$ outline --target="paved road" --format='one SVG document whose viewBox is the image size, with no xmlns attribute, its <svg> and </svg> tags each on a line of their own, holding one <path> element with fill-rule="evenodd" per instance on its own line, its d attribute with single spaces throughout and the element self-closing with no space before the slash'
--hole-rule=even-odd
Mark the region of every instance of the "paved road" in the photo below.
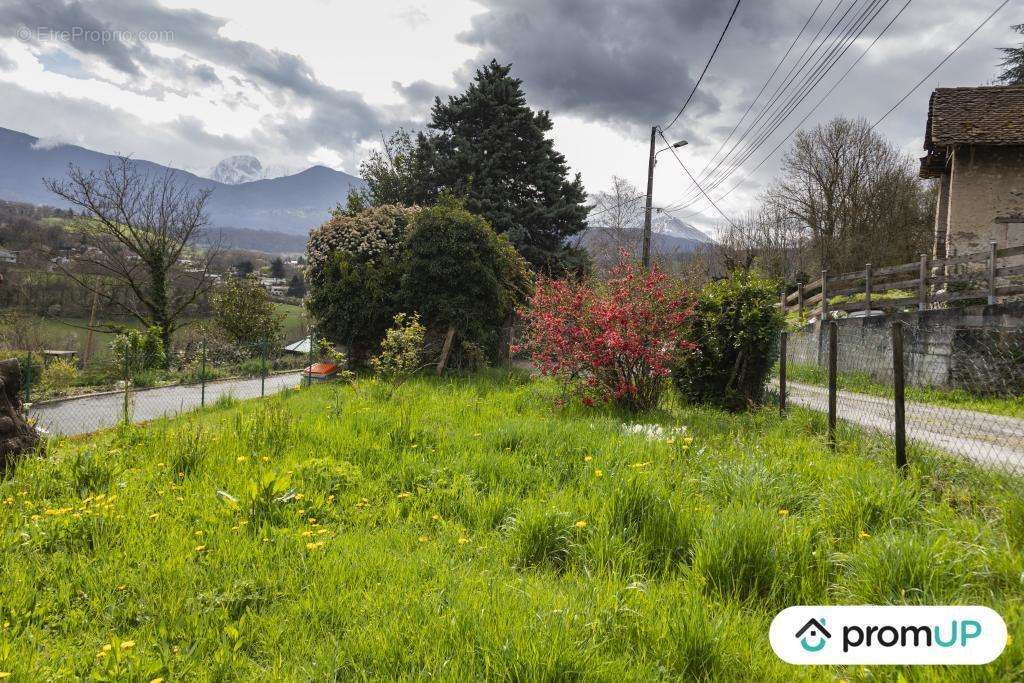
<svg viewBox="0 0 1024 683">
<path fill-rule="evenodd" d="M 37 418 L 38 424 L 52 434 L 73 435 L 88 433 L 113 426 L 122 419 L 124 397 L 122 392 L 92 396 L 88 396 L 32 406 L 28 412 L 29 416 Z M 134 422 L 142 422 L 193 410 L 201 406 L 201 391 L 199 385 L 176 385 L 135 391 L 132 395 L 132 416 Z M 224 380 L 207 383 L 205 393 L 206 404 L 210 405 L 223 396 L 245 399 L 260 396 L 260 377 L 246 379 Z M 269 375 L 265 381 L 265 393 L 269 395 L 299 384 L 302 372 Z"/>
<path fill-rule="evenodd" d="M 974 411 L 914 402 L 906 402 L 907 437 L 953 454 L 960 455 L 983 464 L 1016 467 L 1024 467 L 1024 420 Z M 843 391 L 837 395 L 837 413 L 839 418 L 848 422 L 889 433 L 893 432 L 893 405 L 891 399 Z M 787 402 L 823 412 L 827 412 L 827 388 L 787 381 Z"/>
</svg>

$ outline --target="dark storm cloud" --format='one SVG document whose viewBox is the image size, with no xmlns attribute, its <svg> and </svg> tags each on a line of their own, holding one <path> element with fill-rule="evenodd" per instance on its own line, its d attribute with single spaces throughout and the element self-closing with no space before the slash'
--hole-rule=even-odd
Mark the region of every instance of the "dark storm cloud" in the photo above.
<svg viewBox="0 0 1024 683">
<path fill-rule="evenodd" d="M 690 0 L 657 3 L 641 0 L 614 3 L 577 0 L 482 0 L 488 11 L 473 18 L 471 28 L 458 37 L 464 42 L 479 48 L 483 56 L 514 63 L 516 75 L 524 79 L 530 99 L 552 110 L 613 124 L 642 127 L 670 119 L 694 84 L 702 63 L 719 35 L 733 3 Z M 744 7 L 734 22 L 730 40 L 734 50 L 739 35 L 749 32 L 744 27 L 755 23 L 764 36 L 759 42 L 770 42 L 773 25 L 787 13 L 767 15 L 753 2 L 750 9 Z M 690 105 L 696 114 L 715 112 L 721 106 L 720 99 L 710 90 L 703 89 Z"/>
</svg>

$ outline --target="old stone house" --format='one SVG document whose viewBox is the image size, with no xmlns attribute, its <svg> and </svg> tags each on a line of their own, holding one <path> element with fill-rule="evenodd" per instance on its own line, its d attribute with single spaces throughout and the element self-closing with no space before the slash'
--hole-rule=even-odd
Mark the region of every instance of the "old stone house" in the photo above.
<svg viewBox="0 0 1024 683">
<path fill-rule="evenodd" d="M 1024 245 L 1024 86 L 984 86 L 980 87 L 938 88 L 931 95 L 924 144 L 926 154 L 921 160 L 920 176 L 939 179 L 935 231 L 934 253 L 936 258 L 986 251 L 993 239 L 999 248 Z"/>
</svg>

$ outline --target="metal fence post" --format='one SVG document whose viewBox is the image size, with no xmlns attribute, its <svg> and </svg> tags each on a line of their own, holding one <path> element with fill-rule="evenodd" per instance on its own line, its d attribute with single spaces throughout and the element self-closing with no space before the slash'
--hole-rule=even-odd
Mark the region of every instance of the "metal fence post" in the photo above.
<svg viewBox="0 0 1024 683">
<path fill-rule="evenodd" d="M 312 380 L 312 368 L 314 356 L 315 334 L 314 330 L 311 329 L 309 335 L 309 345 L 308 362 L 306 376 L 306 383 L 307 387 L 311 386 Z"/>
<path fill-rule="evenodd" d="M 990 241 L 990 251 L 988 261 L 988 294 L 987 301 L 988 305 L 994 305 L 996 302 L 996 279 L 997 241 Z"/>
<path fill-rule="evenodd" d="M 837 366 L 838 324 L 835 320 L 829 322 L 828 357 L 828 427 L 827 440 L 830 449 L 835 450 L 836 446 L 835 434 L 836 430 L 837 408 Z"/>
<path fill-rule="evenodd" d="M 33 377 L 32 374 L 32 352 L 28 351 L 26 356 L 25 371 L 25 380 L 24 403 L 31 403 L 31 385 Z"/>
<path fill-rule="evenodd" d="M 873 268 L 871 263 L 867 263 L 865 269 L 865 311 L 870 311 L 872 306 Z"/>
<path fill-rule="evenodd" d="M 123 370 L 123 380 L 124 384 L 123 405 L 123 421 L 125 425 L 130 424 L 130 394 L 130 370 L 131 350 L 126 343 Z"/>
<path fill-rule="evenodd" d="M 200 373 L 201 385 L 201 407 L 205 407 L 206 370 L 207 352 L 207 343 L 205 337 L 201 343 L 201 369 Z"/>
<path fill-rule="evenodd" d="M 780 333 L 779 388 L 779 407 L 780 417 L 784 417 L 786 408 L 786 381 L 787 347 L 788 332 L 784 331 Z"/>
<path fill-rule="evenodd" d="M 891 324 L 891 330 L 893 361 L 894 415 L 895 456 L 897 467 L 903 471 L 906 467 L 905 395 L 903 327 L 897 316 Z"/>
<path fill-rule="evenodd" d="M 267 373 L 267 356 L 268 354 L 267 349 L 268 345 L 265 340 L 261 345 L 261 398 L 265 397 L 265 381 Z"/>
<path fill-rule="evenodd" d="M 919 277 L 918 308 L 922 311 L 926 310 L 928 306 L 928 257 L 926 253 L 920 254 L 919 271 Z"/>
</svg>

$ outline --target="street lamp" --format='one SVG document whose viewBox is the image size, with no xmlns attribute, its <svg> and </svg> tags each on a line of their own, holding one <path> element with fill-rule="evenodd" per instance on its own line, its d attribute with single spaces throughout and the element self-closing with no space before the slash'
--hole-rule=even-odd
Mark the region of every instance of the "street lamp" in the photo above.
<svg viewBox="0 0 1024 683">
<path fill-rule="evenodd" d="M 652 210 L 653 178 L 657 155 L 664 151 L 682 147 L 689 143 L 685 140 L 681 140 L 661 150 L 655 151 L 656 136 L 658 132 L 658 127 L 653 125 L 651 134 L 646 202 L 643 238 L 642 265 L 645 269 L 650 267 L 650 253 Z"/>
</svg>

